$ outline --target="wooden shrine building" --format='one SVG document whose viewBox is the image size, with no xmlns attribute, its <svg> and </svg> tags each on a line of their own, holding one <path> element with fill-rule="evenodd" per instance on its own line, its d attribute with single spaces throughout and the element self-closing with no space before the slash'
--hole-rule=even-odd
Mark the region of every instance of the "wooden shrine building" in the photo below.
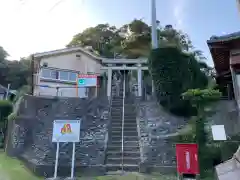
<svg viewBox="0 0 240 180">
<path fill-rule="evenodd" d="M 234 33 L 222 36 L 213 36 L 207 41 L 213 60 L 216 72 L 216 80 L 220 90 L 223 94 L 223 96 L 229 99 L 235 99 L 238 105 L 239 108 L 240 106 L 240 32 L 235 32 L 237 33 Z"/>
</svg>

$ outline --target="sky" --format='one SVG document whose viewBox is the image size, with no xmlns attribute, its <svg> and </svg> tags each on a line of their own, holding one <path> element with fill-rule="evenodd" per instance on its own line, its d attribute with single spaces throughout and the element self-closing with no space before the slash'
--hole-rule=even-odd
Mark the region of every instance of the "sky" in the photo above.
<svg viewBox="0 0 240 180">
<path fill-rule="evenodd" d="M 11 60 L 16 60 L 34 53 L 64 48 L 70 41 L 73 36 L 88 27 L 94 26 L 100 23 L 108 23 L 118 27 L 131 21 L 135 18 L 142 19 L 147 23 L 151 23 L 150 0 L 59 0 L 0 0 L 0 44 L 11 56 L 7 58 Z M 240 13 L 237 8 L 236 0 L 156 0 L 157 6 L 157 18 L 163 26 L 167 24 L 171 24 L 176 28 L 186 32 L 190 37 L 196 49 L 202 50 L 207 58 L 207 62 L 211 65 L 212 61 L 206 42 L 212 35 L 223 35 L 229 33 L 235 32 L 240 30 Z"/>
</svg>

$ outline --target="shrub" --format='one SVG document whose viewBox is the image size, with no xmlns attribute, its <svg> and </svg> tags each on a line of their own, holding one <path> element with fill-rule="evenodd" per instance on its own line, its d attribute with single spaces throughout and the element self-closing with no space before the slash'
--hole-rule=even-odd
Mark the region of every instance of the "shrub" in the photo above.
<svg viewBox="0 0 240 180">
<path fill-rule="evenodd" d="M 208 79 L 204 73 L 200 69 L 199 64 L 193 55 L 189 55 L 176 48 L 172 47 L 166 47 L 164 48 L 160 48 L 152 50 L 149 57 L 149 69 L 153 78 L 156 90 L 155 90 L 157 98 L 160 104 L 167 109 L 173 113 L 177 115 L 183 115 L 185 116 L 190 115 L 194 115 L 196 112 L 189 102 L 182 100 L 181 95 L 183 93 L 189 89 L 198 88 L 205 88 L 208 83 Z"/>
<path fill-rule="evenodd" d="M 12 112 L 12 109 L 13 107 L 11 102 L 6 100 L 0 100 L 0 119 L 2 123 L 5 119 L 6 121 L 7 116 Z"/>
</svg>

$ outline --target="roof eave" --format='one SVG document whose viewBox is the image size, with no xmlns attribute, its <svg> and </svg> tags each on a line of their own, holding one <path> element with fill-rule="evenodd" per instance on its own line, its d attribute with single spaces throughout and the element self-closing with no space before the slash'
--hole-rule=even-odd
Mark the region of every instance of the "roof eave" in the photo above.
<svg viewBox="0 0 240 180">
<path fill-rule="evenodd" d="M 72 48 L 68 48 L 62 49 L 51 51 L 41 53 L 37 53 L 33 54 L 33 58 L 36 60 L 39 60 L 44 57 L 57 55 L 65 53 L 77 52 L 78 51 L 83 53 L 91 57 L 96 60 L 99 60 L 100 61 L 104 59 L 105 58 L 99 57 L 91 53 L 80 47 L 74 47 Z"/>
<path fill-rule="evenodd" d="M 229 35 L 219 36 L 215 38 L 217 39 L 211 39 L 207 40 L 208 45 L 209 44 L 214 43 L 218 43 L 223 42 L 221 43 L 226 43 L 230 41 L 239 39 L 240 41 L 240 32 L 235 32 L 237 33 L 227 34 Z"/>
</svg>

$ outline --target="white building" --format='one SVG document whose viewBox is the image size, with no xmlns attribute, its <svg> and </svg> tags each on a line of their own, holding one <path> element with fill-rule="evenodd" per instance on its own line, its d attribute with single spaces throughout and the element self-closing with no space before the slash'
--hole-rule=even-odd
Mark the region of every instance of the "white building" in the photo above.
<svg viewBox="0 0 240 180">
<path fill-rule="evenodd" d="M 33 93 L 37 96 L 53 96 L 76 97 L 85 97 L 92 93 L 96 95 L 97 91 L 96 87 L 88 88 L 76 88 L 77 74 L 90 74 L 101 75 L 101 59 L 88 51 L 80 47 L 73 47 L 69 48 L 34 54 L 33 57 L 35 69 L 34 84 Z"/>
</svg>

